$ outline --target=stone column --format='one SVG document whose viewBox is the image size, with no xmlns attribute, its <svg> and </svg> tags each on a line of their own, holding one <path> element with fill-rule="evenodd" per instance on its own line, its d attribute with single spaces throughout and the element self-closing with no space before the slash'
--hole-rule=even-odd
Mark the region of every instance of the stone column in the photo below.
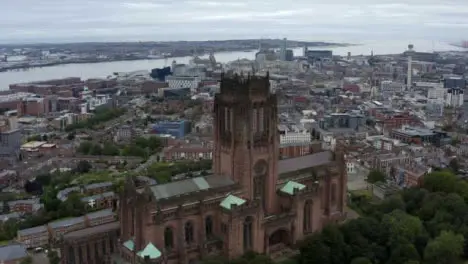
<svg viewBox="0 0 468 264">
<path fill-rule="evenodd" d="M 111 249 L 110 245 L 110 241 L 109 241 L 110 239 L 109 234 L 106 234 L 105 239 L 106 255 L 109 255 L 110 256 Z"/>
<path fill-rule="evenodd" d="M 325 206 L 326 211 L 326 215 L 327 219 L 330 215 L 331 213 L 331 176 L 327 174 L 325 182 L 326 198 L 326 208 Z"/>
<path fill-rule="evenodd" d="M 199 236 L 198 241 L 197 241 L 200 246 L 200 251 L 202 259 L 205 256 L 206 252 L 206 243 L 207 239 L 206 235 L 205 210 L 204 206 L 203 201 L 200 200 L 199 202 L 200 210 L 200 218 Z"/>
<path fill-rule="evenodd" d="M 186 247 L 185 238 L 185 230 L 184 226 L 183 209 L 181 205 L 177 210 L 178 224 L 178 229 L 180 234 L 175 237 L 178 237 L 178 247 L 177 251 L 179 252 L 179 262 L 182 263 L 186 263 L 187 261 Z"/>
<path fill-rule="evenodd" d="M 74 254 L 74 258 L 76 263 L 80 263 L 79 254 L 80 254 L 78 248 L 81 245 L 77 244 L 74 244 L 73 246 Z"/>
<path fill-rule="evenodd" d="M 80 245 L 82 254 L 82 260 L 84 263 L 88 263 L 89 257 L 89 252 L 88 254 L 86 243 Z"/>
</svg>

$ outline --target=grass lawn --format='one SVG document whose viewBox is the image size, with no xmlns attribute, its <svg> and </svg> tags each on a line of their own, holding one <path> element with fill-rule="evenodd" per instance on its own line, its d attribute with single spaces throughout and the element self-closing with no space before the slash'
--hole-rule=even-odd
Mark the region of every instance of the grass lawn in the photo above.
<svg viewBox="0 0 468 264">
<path fill-rule="evenodd" d="M 110 181 L 113 181 L 118 178 L 123 177 L 123 175 L 105 171 L 102 172 L 98 172 L 86 173 L 78 176 L 77 178 L 73 179 L 72 184 L 81 185 L 85 185 L 95 183 Z"/>
</svg>

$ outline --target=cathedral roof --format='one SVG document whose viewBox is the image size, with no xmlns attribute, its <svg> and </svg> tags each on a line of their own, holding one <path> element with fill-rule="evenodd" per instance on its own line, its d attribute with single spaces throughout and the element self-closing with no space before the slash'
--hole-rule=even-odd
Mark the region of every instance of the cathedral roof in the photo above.
<svg viewBox="0 0 468 264">
<path fill-rule="evenodd" d="M 219 204 L 224 208 L 229 210 L 231 209 L 233 205 L 238 206 L 242 205 L 247 201 L 243 199 L 233 195 L 229 195 Z"/>
<path fill-rule="evenodd" d="M 281 174 L 297 171 L 304 169 L 328 164 L 332 159 L 332 151 L 323 151 L 304 156 L 293 158 L 288 159 L 280 160 L 278 164 L 278 173 Z"/>
<path fill-rule="evenodd" d="M 151 242 L 147 244 L 147 245 L 143 250 L 137 253 L 137 255 L 143 258 L 148 257 L 151 259 L 156 259 L 160 257 L 161 257 L 162 254 L 160 250 L 158 250 Z"/>
<path fill-rule="evenodd" d="M 129 240 L 125 242 L 124 242 L 123 246 L 130 250 L 131 251 L 135 250 L 134 249 L 134 242 L 133 240 Z"/>
<path fill-rule="evenodd" d="M 294 195 L 294 191 L 295 189 L 302 190 L 307 187 L 304 185 L 293 181 L 289 181 L 279 190 L 287 194 Z"/>
<path fill-rule="evenodd" d="M 230 186 L 235 184 L 233 180 L 226 176 L 211 175 L 205 176 L 192 178 L 188 179 L 164 184 L 151 186 L 150 189 L 154 196 L 157 200 L 162 199 L 167 199 L 178 196 L 207 190 Z"/>
<path fill-rule="evenodd" d="M 144 249 L 138 252 L 137 255 L 142 258 L 148 257 L 151 259 L 156 259 L 162 256 L 161 250 L 157 249 L 150 241 Z M 131 239 L 123 243 L 124 247 L 125 247 L 131 251 L 134 251 L 135 249 L 135 245 L 133 240 Z"/>
</svg>

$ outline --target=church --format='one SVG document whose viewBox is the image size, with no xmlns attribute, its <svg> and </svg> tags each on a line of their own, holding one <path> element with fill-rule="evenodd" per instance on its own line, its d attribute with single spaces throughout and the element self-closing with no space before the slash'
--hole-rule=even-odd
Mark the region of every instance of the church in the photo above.
<svg viewBox="0 0 468 264">
<path fill-rule="evenodd" d="M 136 188 L 134 180 L 127 178 L 120 200 L 120 256 L 112 263 L 186 263 L 191 264 L 212 255 L 222 255 L 232 259 L 251 251 L 275 256 L 290 251 L 292 246 L 309 234 L 321 230 L 325 224 L 342 221 L 345 217 L 347 175 L 344 152 L 338 149 L 334 152 L 322 149 L 320 142 L 315 143 L 310 155 L 287 159 L 279 159 L 279 143 L 277 97 L 270 89 L 269 77 L 236 75 L 230 76 L 222 75 L 219 93 L 215 95 L 214 112 L 214 124 L 213 174 L 169 183 Z"/>
</svg>

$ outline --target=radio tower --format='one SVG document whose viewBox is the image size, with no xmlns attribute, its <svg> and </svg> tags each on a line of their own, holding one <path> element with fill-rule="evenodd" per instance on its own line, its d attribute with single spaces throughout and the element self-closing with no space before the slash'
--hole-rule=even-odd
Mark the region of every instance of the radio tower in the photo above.
<svg viewBox="0 0 468 264">
<path fill-rule="evenodd" d="M 407 91 L 411 91 L 412 89 L 412 56 L 414 53 L 413 47 L 414 48 L 413 44 L 409 44 L 408 47 L 408 51 L 406 52 L 408 64 L 407 81 Z"/>
</svg>

